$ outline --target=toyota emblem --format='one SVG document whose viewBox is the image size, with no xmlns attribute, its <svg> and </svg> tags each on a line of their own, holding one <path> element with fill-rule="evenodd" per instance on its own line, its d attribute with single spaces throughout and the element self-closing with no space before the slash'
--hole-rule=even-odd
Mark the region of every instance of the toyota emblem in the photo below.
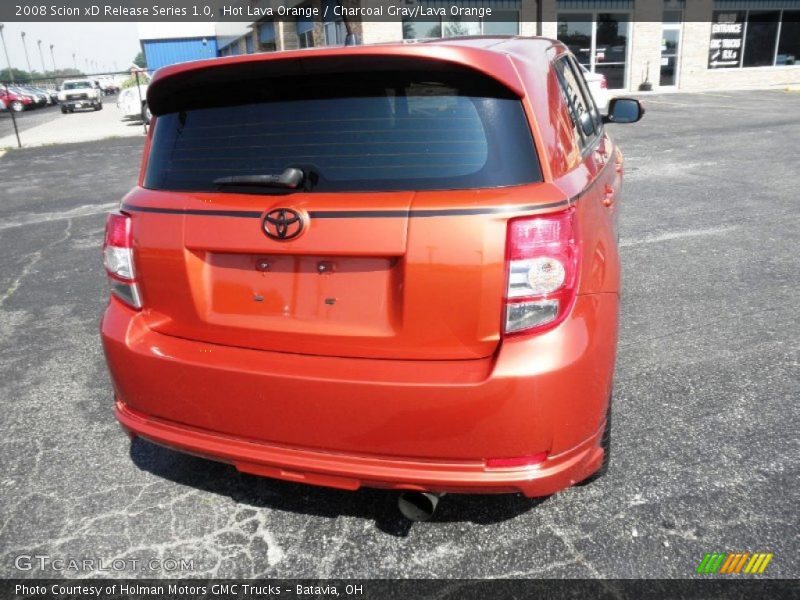
<svg viewBox="0 0 800 600">
<path fill-rule="evenodd" d="M 300 212 L 287 208 L 278 208 L 270 211 L 263 217 L 262 226 L 264 232 L 269 238 L 280 241 L 286 241 L 297 237 L 304 230 L 304 222 Z"/>
</svg>

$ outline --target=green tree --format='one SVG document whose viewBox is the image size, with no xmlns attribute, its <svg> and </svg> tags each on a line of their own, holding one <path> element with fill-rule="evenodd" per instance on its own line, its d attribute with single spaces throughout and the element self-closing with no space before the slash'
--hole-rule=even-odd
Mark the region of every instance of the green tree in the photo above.
<svg viewBox="0 0 800 600">
<path fill-rule="evenodd" d="M 31 81 L 31 76 L 28 72 L 18 69 L 14 68 L 10 70 L 13 74 L 13 79 L 15 83 L 25 83 Z M 10 82 L 12 78 L 8 68 L 3 68 L 5 69 L 0 69 L 0 81 L 6 82 Z"/>
<path fill-rule="evenodd" d="M 147 66 L 146 59 L 143 52 L 140 51 L 136 56 L 133 61 L 138 67 L 142 68 L 146 68 Z"/>
</svg>

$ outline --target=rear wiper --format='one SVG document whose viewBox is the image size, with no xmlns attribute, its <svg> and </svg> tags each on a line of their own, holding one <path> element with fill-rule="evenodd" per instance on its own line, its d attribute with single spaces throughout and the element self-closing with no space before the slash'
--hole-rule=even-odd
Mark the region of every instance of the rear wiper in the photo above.
<svg viewBox="0 0 800 600">
<path fill-rule="evenodd" d="M 231 176 L 214 179 L 213 183 L 219 185 L 246 185 L 294 189 L 298 188 L 303 181 L 304 177 L 303 170 L 296 168 L 287 168 L 279 175 L 270 174 L 260 175 Z"/>
</svg>

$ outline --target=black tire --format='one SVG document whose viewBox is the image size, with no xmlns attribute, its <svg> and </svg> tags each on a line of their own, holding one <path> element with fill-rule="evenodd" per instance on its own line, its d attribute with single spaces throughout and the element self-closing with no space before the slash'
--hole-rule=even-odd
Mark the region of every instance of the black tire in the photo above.
<svg viewBox="0 0 800 600">
<path fill-rule="evenodd" d="M 67 114 L 68 111 L 66 107 L 62 106 L 61 109 L 61 113 L 63 114 Z"/>
<path fill-rule="evenodd" d="M 147 125 L 149 125 L 151 121 L 152 117 L 148 104 L 145 102 L 142 106 L 142 112 L 141 110 L 142 118 L 143 122 Z"/>
<path fill-rule="evenodd" d="M 609 402 L 606 418 L 606 425 L 601 440 L 600 444 L 604 451 L 602 462 L 600 468 L 586 479 L 576 485 L 582 486 L 590 484 L 605 476 L 607 474 L 610 462 L 612 439 L 612 403 L 613 395 Z"/>
<path fill-rule="evenodd" d="M 20 112 L 24 111 L 25 107 L 23 103 L 20 101 L 16 100 L 11 103 L 11 109 L 15 112 Z"/>
<path fill-rule="evenodd" d="M 74 109 L 70 108 L 69 110 L 68 108 L 68 112 L 71 114 L 74 113 Z"/>
<path fill-rule="evenodd" d="M 99 103 L 95 104 L 94 109 L 95 111 L 99 111 L 103 109 L 102 103 L 98 102 Z"/>
</svg>

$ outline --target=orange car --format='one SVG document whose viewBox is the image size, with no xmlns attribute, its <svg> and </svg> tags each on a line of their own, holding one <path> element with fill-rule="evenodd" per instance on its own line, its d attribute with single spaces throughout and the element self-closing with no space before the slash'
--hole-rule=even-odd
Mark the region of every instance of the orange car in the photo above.
<svg viewBox="0 0 800 600">
<path fill-rule="evenodd" d="M 538 38 L 466 38 L 428 43 L 332 48 L 241 56 L 180 64 L 157 71 L 147 93 L 154 119 L 146 142 L 139 183 L 108 218 L 104 254 L 112 295 L 102 322 L 102 339 L 114 386 L 116 416 L 129 435 L 230 464 L 242 472 L 353 491 L 362 486 L 407 490 L 418 508 L 444 492 L 550 494 L 588 478 L 603 466 L 617 335 L 620 277 L 616 224 L 624 161 L 604 129 L 604 122 L 636 122 L 644 111 L 635 99 L 614 99 L 605 118 L 598 113 L 575 58 L 559 42 Z"/>
</svg>

